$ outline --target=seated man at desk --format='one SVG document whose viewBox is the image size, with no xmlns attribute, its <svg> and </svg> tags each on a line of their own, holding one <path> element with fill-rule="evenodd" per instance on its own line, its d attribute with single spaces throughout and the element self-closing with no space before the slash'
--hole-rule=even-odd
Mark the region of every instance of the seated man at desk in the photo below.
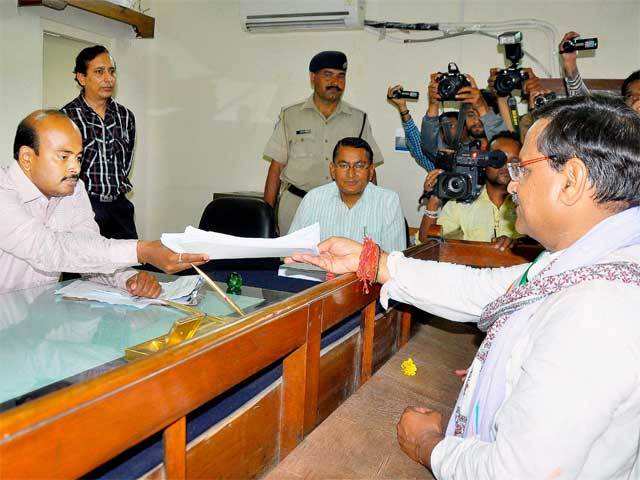
<svg viewBox="0 0 640 480">
<path fill-rule="evenodd" d="M 55 110 L 40 110 L 34 112 L 21 121 L 17 129 L 14 144 L 14 163 L 0 171 L 0 276 L 2 280 L 0 293 L 57 282 L 61 271 L 91 274 L 91 279 L 124 289 L 137 296 L 157 297 L 161 290 L 155 275 L 125 268 L 142 263 L 149 263 L 169 273 L 189 268 L 191 263 L 202 264 L 209 259 L 203 254 L 176 254 L 157 241 L 119 240 L 108 239 L 101 236 L 85 189 L 79 177 L 82 148 L 82 138 L 77 126 L 63 113 Z"/>
<path fill-rule="evenodd" d="M 367 142 L 361 138 L 347 137 L 339 141 L 334 148 L 332 161 L 329 168 L 334 182 L 311 190 L 305 197 L 298 208 L 289 231 L 290 233 L 319 222 L 321 239 L 325 239 L 332 236 L 341 236 L 361 241 L 366 234 L 387 249 L 394 250 L 404 250 L 406 246 L 406 237 L 404 219 L 397 193 L 370 183 L 374 174 L 373 151 Z"/>
<path fill-rule="evenodd" d="M 519 160 L 509 166 L 512 179 L 508 189 L 517 199 L 517 229 L 540 242 L 547 250 L 532 263 L 507 268 L 477 269 L 454 264 L 405 258 L 401 252 L 380 253 L 374 245 L 363 245 L 348 239 L 331 238 L 319 245 L 320 256 L 296 255 L 293 260 L 307 261 L 338 274 L 359 270 L 371 272 L 364 279 L 382 283 L 381 300 L 384 306 L 391 297 L 452 321 L 477 323 L 480 329 L 488 332 L 469 368 L 448 426 L 443 426 L 441 413 L 424 407 L 407 407 L 397 427 L 398 444 L 409 457 L 431 469 L 437 479 L 547 479 L 558 478 L 637 479 L 640 475 L 640 377 L 637 370 L 640 359 L 640 206 L 640 116 L 619 98 L 595 95 L 570 97 L 552 102 L 534 113 L 535 122 L 528 131 Z M 375 261 L 379 268 L 368 268 Z"/>
<path fill-rule="evenodd" d="M 516 208 L 507 188 L 510 180 L 507 164 L 500 168 L 486 167 L 486 183 L 477 199 L 470 203 L 464 203 L 449 201 L 442 208 L 442 200 L 433 195 L 429 198 L 419 231 L 419 239 L 421 243 L 427 240 L 429 227 L 435 223 L 442 227 L 442 235 L 447 238 L 486 242 L 493 242 L 501 250 L 508 248 L 519 235 L 515 228 Z M 517 160 L 522 145 L 512 132 L 501 132 L 493 137 L 489 145 L 491 151 L 501 151 L 506 155 L 508 163 Z M 436 169 L 427 175 L 424 188 L 425 194 L 431 193 L 442 170 Z"/>
</svg>

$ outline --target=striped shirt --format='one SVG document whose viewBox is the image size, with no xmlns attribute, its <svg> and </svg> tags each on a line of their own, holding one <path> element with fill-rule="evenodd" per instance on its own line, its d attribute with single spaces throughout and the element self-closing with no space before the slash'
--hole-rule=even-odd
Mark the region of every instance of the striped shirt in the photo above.
<svg viewBox="0 0 640 480">
<path fill-rule="evenodd" d="M 429 160 L 423 152 L 421 134 L 415 123 L 411 117 L 409 117 L 408 121 L 402 123 L 405 135 L 407 148 L 412 156 L 420 166 L 429 172 L 435 168 L 433 162 Z"/>
<path fill-rule="evenodd" d="M 83 97 L 80 95 L 61 109 L 61 110 L 71 118 L 80 130 L 83 140 L 83 157 L 80 176 L 84 183 L 90 196 L 99 198 L 105 201 L 110 201 L 132 190 L 132 185 L 128 177 L 131 170 L 135 140 L 135 118 L 132 112 L 112 99 L 108 101 L 104 120 L 87 104 Z"/>
<path fill-rule="evenodd" d="M 289 231 L 290 233 L 319 222 L 321 241 L 333 236 L 342 236 L 361 242 L 365 233 L 388 252 L 406 249 L 406 236 L 404 218 L 401 208 L 398 194 L 393 191 L 368 183 L 361 197 L 350 210 L 343 201 L 336 183 L 332 182 L 309 191 L 299 206 Z"/>
<path fill-rule="evenodd" d="M 574 76 L 565 75 L 564 80 L 566 85 L 568 96 L 588 95 L 591 93 L 581 77 L 580 73 L 576 69 L 576 72 Z"/>
</svg>

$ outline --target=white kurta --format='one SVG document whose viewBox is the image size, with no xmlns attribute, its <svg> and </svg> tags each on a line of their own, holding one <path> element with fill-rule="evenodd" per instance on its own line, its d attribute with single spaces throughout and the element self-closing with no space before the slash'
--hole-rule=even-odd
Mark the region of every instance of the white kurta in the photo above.
<svg viewBox="0 0 640 480">
<path fill-rule="evenodd" d="M 640 479 L 640 288 L 622 283 L 599 280 L 583 283 L 549 296 L 542 303 L 513 347 L 506 371 L 505 399 L 495 418 L 496 441 L 491 443 L 472 438 L 447 437 L 436 446 L 430 459 L 437 479 Z M 483 307 L 504 293 L 511 283 L 525 271 L 528 265 L 494 269 L 482 269 L 406 258 L 396 251 L 389 258 L 390 279 L 381 290 L 381 302 L 385 305 L 389 298 L 411 304 L 436 315 L 455 321 L 477 321 Z M 628 247 L 608 256 L 603 262 L 626 261 L 640 263 L 640 247 Z M 528 274 L 531 279 L 549 263 L 550 256 L 546 255 L 535 264 Z"/>
</svg>

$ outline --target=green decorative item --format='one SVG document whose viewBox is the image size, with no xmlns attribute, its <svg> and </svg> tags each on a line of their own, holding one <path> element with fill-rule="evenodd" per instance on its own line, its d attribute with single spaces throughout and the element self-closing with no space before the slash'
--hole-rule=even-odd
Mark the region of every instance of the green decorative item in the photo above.
<svg viewBox="0 0 640 480">
<path fill-rule="evenodd" d="M 240 295 L 242 287 L 242 277 L 238 273 L 234 272 L 229 275 L 227 279 L 227 288 L 226 293 L 231 294 Z"/>
</svg>

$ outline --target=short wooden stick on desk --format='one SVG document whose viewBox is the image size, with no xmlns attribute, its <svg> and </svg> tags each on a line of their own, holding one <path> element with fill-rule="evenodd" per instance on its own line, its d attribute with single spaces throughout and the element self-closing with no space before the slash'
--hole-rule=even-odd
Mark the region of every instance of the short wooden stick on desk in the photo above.
<svg viewBox="0 0 640 480">
<path fill-rule="evenodd" d="M 196 265 L 191 264 L 192 266 L 206 283 L 213 288 L 215 292 L 219 294 L 224 301 L 233 308 L 236 312 L 242 316 L 246 313 L 232 300 L 221 290 L 213 280 L 200 269 Z"/>
</svg>

